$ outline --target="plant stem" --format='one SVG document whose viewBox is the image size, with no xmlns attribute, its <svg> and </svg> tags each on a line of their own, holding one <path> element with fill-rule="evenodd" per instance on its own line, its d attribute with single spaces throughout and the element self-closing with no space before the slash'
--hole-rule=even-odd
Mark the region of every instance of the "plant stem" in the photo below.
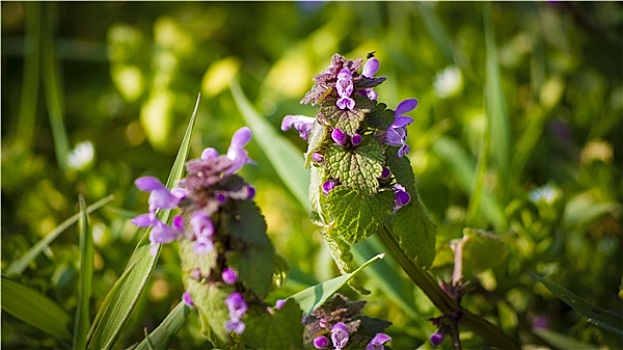
<svg viewBox="0 0 623 350">
<path fill-rule="evenodd" d="M 406 256 L 392 235 L 387 227 L 383 227 L 378 233 L 380 239 L 386 247 L 389 252 L 396 260 L 407 274 L 413 281 L 427 296 L 440 311 L 444 314 L 452 314 L 455 310 L 455 304 L 453 300 L 442 291 L 431 275 Z M 470 329 L 488 341 L 492 346 L 503 349 L 519 349 L 518 341 L 511 338 L 503 333 L 495 326 L 483 318 L 476 315 L 466 310 L 462 310 L 462 314 L 461 321 L 464 326 Z M 458 325 L 455 330 L 458 334 Z"/>
</svg>

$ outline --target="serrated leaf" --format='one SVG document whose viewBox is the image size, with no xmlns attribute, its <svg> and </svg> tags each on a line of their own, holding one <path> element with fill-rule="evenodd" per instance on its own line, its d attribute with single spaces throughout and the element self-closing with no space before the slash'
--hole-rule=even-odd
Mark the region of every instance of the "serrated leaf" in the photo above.
<svg viewBox="0 0 623 350">
<path fill-rule="evenodd" d="M 416 193 L 415 179 L 411 165 L 408 157 L 398 157 L 397 153 L 398 147 L 391 147 L 386 153 L 387 166 L 390 170 L 392 174 L 395 178 L 397 183 L 405 187 L 408 193 L 411 194 Z"/>
<path fill-rule="evenodd" d="M 244 343 L 254 348 L 259 349 L 302 349 L 303 345 L 302 341 L 304 328 L 301 322 L 302 317 L 302 313 L 297 304 L 293 299 L 288 299 L 282 308 L 271 313 L 263 313 L 260 315 L 250 315 L 247 319 L 247 327 L 242 336 Z"/>
<path fill-rule="evenodd" d="M 252 201 L 237 201 L 224 212 L 228 213 L 223 215 L 223 230 L 232 236 L 235 252 L 228 260 L 229 265 L 237 270 L 241 281 L 262 299 L 267 295 L 271 285 L 274 266 L 274 258 L 275 252 L 272 243 L 266 234 L 266 224 L 257 206 Z"/>
<path fill-rule="evenodd" d="M 623 315 L 609 310 L 598 307 L 593 305 L 583 298 L 573 293 L 565 288 L 534 273 L 530 273 L 530 275 L 542 283 L 558 298 L 574 309 L 578 313 L 588 318 L 588 322 L 603 329 L 610 331 L 620 337 L 623 337 Z"/>
<path fill-rule="evenodd" d="M 388 190 L 382 191 L 372 195 L 367 194 L 343 187 L 338 187 L 330 192 L 327 201 L 327 207 L 329 215 L 333 220 L 332 230 L 347 242 L 353 244 L 361 241 L 371 235 L 375 233 L 379 225 L 383 224 L 387 215 L 390 214 L 393 207 L 394 196 L 392 191 Z"/>
<path fill-rule="evenodd" d="M 225 285 L 217 285 L 209 283 L 204 283 L 191 279 L 186 279 L 186 287 L 191 296 L 200 318 L 201 326 L 201 333 L 218 348 L 221 348 L 235 343 L 236 341 L 229 332 L 226 331 L 225 326 L 230 317 L 224 300 L 234 291 L 233 287 Z"/>
<path fill-rule="evenodd" d="M 351 110 L 343 110 L 337 107 L 336 103 L 336 99 L 332 97 L 323 102 L 318 115 L 318 119 L 323 123 L 332 127 L 340 129 L 350 135 L 356 134 L 367 114 L 374 106 L 373 102 L 366 98 L 361 96 L 354 96 L 353 99 L 355 102 L 355 108 Z"/>
<path fill-rule="evenodd" d="M 329 147 L 325 156 L 325 163 L 330 176 L 340 181 L 345 186 L 355 189 L 362 190 L 368 193 L 374 193 L 379 186 L 378 177 L 382 172 L 384 156 L 382 146 L 377 142 L 373 141 L 352 149 L 347 149 L 337 145 L 333 145 Z"/>
<path fill-rule="evenodd" d="M 1 307 L 4 311 L 25 322 L 55 337 L 68 340 L 72 338 L 68 328 L 71 318 L 68 314 L 55 303 L 46 296 L 31 288 L 4 277 L 1 278 L 2 283 L 1 294 L 2 303 Z"/>
<path fill-rule="evenodd" d="M 344 274 L 352 272 L 353 270 L 350 264 L 353 259 L 352 253 L 350 251 L 350 247 L 345 241 L 341 239 L 337 233 L 332 230 L 336 226 L 331 225 L 326 231 L 323 235 L 324 238 L 332 258 L 336 264 L 340 272 Z"/>
<path fill-rule="evenodd" d="M 169 341 L 172 336 L 176 335 L 184 324 L 191 311 L 191 308 L 185 305 L 184 302 L 179 302 L 177 305 L 157 327 L 140 343 L 138 345 L 134 350 L 164 349 L 168 348 Z"/>
<path fill-rule="evenodd" d="M 436 225 L 432 221 L 429 216 L 425 207 L 416 194 L 412 194 L 410 203 L 398 210 L 392 220 L 392 234 L 407 257 L 415 261 L 420 266 L 425 268 L 431 265 L 435 256 Z"/>
<path fill-rule="evenodd" d="M 496 266 L 503 262 L 507 251 L 504 242 L 494 235 L 483 231 L 466 228 L 463 231 L 463 236 L 462 241 L 459 246 L 462 250 L 463 266 L 463 272 L 476 271 L 482 271 Z"/>
<path fill-rule="evenodd" d="M 379 103 L 374 110 L 367 114 L 364 120 L 367 126 L 377 129 L 382 129 L 384 130 L 389 128 L 395 120 L 394 113 L 392 110 L 386 109 L 386 105 L 382 103 Z"/>
<path fill-rule="evenodd" d="M 330 297 L 347 283 L 350 279 L 354 277 L 367 267 L 383 258 L 384 254 L 379 254 L 369 260 L 351 273 L 342 275 L 338 277 L 328 280 L 311 287 L 305 289 L 291 296 L 299 305 L 302 310 L 305 317 L 310 315 L 316 308 L 324 304 Z"/>
</svg>

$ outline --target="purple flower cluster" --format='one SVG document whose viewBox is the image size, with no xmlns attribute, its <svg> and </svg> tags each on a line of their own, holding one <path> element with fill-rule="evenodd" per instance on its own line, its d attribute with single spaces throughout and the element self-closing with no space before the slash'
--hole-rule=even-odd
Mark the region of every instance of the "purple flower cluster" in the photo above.
<svg viewBox="0 0 623 350">
<path fill-rule="evenodd" d="M 330 339 L 325 335 L 320 335 L 314 338 L 312 345 L 317 349 L 328 349 L 332 344 L 334 350 L 340 350 L 345 348 L 348 344 L 350 337 L 349 330 L 346 324 L 342 322 L 336 322 L 331 328 L 330 335 Z M 391 341 L 391 337 L 384 333 L 377 333 L 373 339 L 366 345 L 365 350 L 384 350 L 384 343 Z"/>
<path fill-rule="evenodd" d="M 175 188 L 168 190 L 157 178 L 149 176 L 138 178 L 135 183 L 139 190 L 149 192 L 149 212 L 133 218 L 131 222 L 140 227 L 150 227 L 151 252 L 155 255 L 160 244 L 166 244 L 177 240 L 190 242 L 193 254 L 202 255 L 208 254 L 225 257 L 231 249 L 227 244 L 227 238 L 219 230 L 216 224 L 220 209 L 231 200 L 243 201 L 252 199 L 255 195 L 255 189 L 234 173 L 246 164 L 253 163 L 245 149 L 252 136 L 250 128 L 244 127 L 235 132 L 226 154 L 221 155 L 213 148 L 206 148 L 199 159 L 190 160 L 186 163 L 187 175 L 177 183 Z M 226 330 L 240 334 L 244 331 L 245 325 L 241 319 L 246 314 L 248 307 L 242 293 L 234 290 L 225 301 L 230 317 L 224 326 Z M 236 270 L 228 266 L 225 258 L 221 258 L 219 263 L 215 268 L 219 274 L 210 274 L 210 281 L 232 286 L 238 289 L 238 274 Z M 174 216 L 169 226 L 157 217 L 157 210 L 180 209 L 183 214 Z M 190 271 L 190 277 L 197 281 L 205 281 L 208 277 L 203 275 L 200 268 Z M 181 297 L 185 304 L 189 306 L 195 305 L 189 291 Z"/>
<path fill-rule="evenodd" d="M 343 110 L 347 109 L 350 110 L 354 109 L 355 105 L 355 101 L 350 97 L 353 92 L 354 86 L 351 73 L 349 69 L 342 68 L 337 75 L 336 88 L 339 98 L 336 103 L 337 107 Z"/>
</svg>

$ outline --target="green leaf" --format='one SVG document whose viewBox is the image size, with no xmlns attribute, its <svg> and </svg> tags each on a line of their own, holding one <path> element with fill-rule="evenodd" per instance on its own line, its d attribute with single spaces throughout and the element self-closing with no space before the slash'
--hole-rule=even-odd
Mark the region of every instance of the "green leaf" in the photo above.
<svg viewBox="0 0 623 350">
<path fill-rule="evenodd" d="M 63 222 L 43 238 L 22 256 L 11 263 L 11 264 L 7 269 L 5 273 L 7 276 L 18 275 L 23 273 L 27 266 L 63 232 L 77 222 L 81 216 L 79 212 Z M 98 209 L 112 200 L 114 196 L 110 195 L 102 199 L 85 209 L 86 213 L 89 214 Z"/>
<path fill-rule="evenodd" d="M 261 298 L 266 297 L 271 286 L 274 267 L 275 252 L 272 243 L 266 234 L 266 224 L 257 206 L 252 201 L 232 201 L 232 206 L 223 211 L 222 223 L 224 232 L 232 236 L 232 245 L 236 251 L 228 259 L 229 265 L 237 270 L 241 281 Z"/>
<path fill-rule="evenodd" d="M 391 233 L 394 238 L 407 257 L 413 260 L 420 266 L 426 268 L 432 264 L 435 256 L 436 225 L 432 221 L 419 197 L 416 194 L 411 196 L 411 200 L 409 204 L 400 208 L 396 213 L 391 222 L 392 228 Z"/>
<path fill-rule="evenodd" d="M 462 256 L 463 272 L 479 271 L 483 271 L 489 268 L 494 268 L 503 262 L 507 252 L 506 244 L 496 236 L 490 233 L 479 230 L 464 228 L 463 233 L 463 237 L 459 246 L 461 250 Z"/>
<path fill-rule="evenodd" d="M 253 138 L 259 145 L 286 186 L 294 196 L 304 207 L 308 211 L 311 209 L 307 200 L 307 189 L 309 185 L 309 178 L 307 172 L 304 168 L 304 160 L 300 153 L 286 138 L 275 131 L 272 125 L 257 113 L 242 91 L 237 82 L 233 82 L 230 88 L 235 101 L 244 118 L 253 132 Z"/>
<path fill-rule="evenodd" d="M 337 128 L 352 136 L 357 132 L 366 116 L 366 114 L 374 108 L 374 102 L 362 96 L 354 96 L 355 104 L 356 107 L 352 110 L 343 110 L 337 107 L 335 98 L 331 97 L 324 101 L 319 111 L 318 118 L 321 122 L 334 128 Z"/>
<path fill-rule="evenodd" d="M 486 56 L 486 114 L 490 130 L 489 135 L 492 137 L 491 142 L 491 149 L 495 152 L 494 157 L 496 161 L 499 185 L 497 188 L 501 198 L 504 199 L 507 195 L 509 186 L 510 148 L 511 142 L 509 120 L 504 93 L 502 87 L 501 76 L 499 70 L 497 45 L 496 47 L 492 16 L 491 4 L 487 3 L 483 3 L 483 10 Z"/>
<path fill-rule="evenodd" d="M 186 287 L 191 296 L 197 310 L 199 314 L 202 327 L 201 330 L 202 334 L 214 344 L 217 348 L 221 348 L 231 346 L 240 341 L 237 336 L 226 331 L 225 325 L 229 318 L 229 313 L 224 300 L 234 291 L 233 287 L 225 285 L 219 285 L 208 283 L 204 283 L 191 279 L 186 279 Z"/>
<path fill-rule="evenodd" d="M 573 293 L 565 288 L 534 273 L 530 273 L 530 275 L 539 281 L 551 292 L 558 298 L 571 307 L 580 314 L 588 318 L 588 322 L 594 325 L 611 332 L 622 338 L 623 336 L 623 317 L 621 314 L 610 311 L 593 305 L 583 298 Z"/>
<path fill-rule="evenodd" d="M 331 191 L 327 199 L 327 205 L 329 216 L 334 220 L 332 224 L 331 230 L 344 239 L 347 243 L 353 244 L 361 241 L 376 232 L 378 226 L 384 223 L 386 216 L 390 214 L 393 207 L 394 198 L 393 191 L 386 190 L 370 195 L 340 186 Z"/>
<path fill-rule="evenodd" d="M 367 267 L 383 258 L 384 254 L 379 254 L 369 260 L 351 273 L 342 275 L 338 277 L 323 282 L 311 287 L 305 289 L 291 296 L 299 305 L 303 311 L 305 317 L 310 315 L 313 311 L 315 309 L 323 304 L 329 298 L 342 287 L 352 278 L 358 274 Z"/>
<path fill-rule="evenodd" d="M 19 283 L 2 276 L 1 298 L 2 298 L 1 308 L 5 311 L 28 324 L 41 330 L 57 338 L 68 340 L 72 338 L 68 328 L 71 318 L 68 314 L 55 303 L 46 296 L 31 288 L 24 286 Z"/>
<path fill-rule="evenodd" d="M 351 188 L 365 191 L 369 193 L 375 192 L 379 186 L 378 179 L 382 172 L 384 156 L 382 146 L 376 141 L 371 142 L 352 149 L 347 149 L 338 145 L 333 145 L 328 148 L 325 157 L 325 163 L 329 174 L 332 178 L 339 179 L 342 184 Z"/>
<path fill-rule="evenodd" d="M 76 314 L 73 338 L 73 349 L 82 349 L 86 348 L 87 334 L 90 324 L 90 305 L 91 289 L 93 273 L 93 238 L 89 227 L 88 218 L 84 196 L 79 197 L 81 219 L 80 222 L 80 237 L 79 241 L 80 249 L 80 276 L 78 292 L 78 306 L 76 310 Z"/>
<path fill-rule="evenodd" d="M 294 300 L 288 299 L 281 309 L 270 312 L 265 312 L 259 315 L 248 315 L 246 329 L 242 336 L 245 343 L 256 349 L 302 349 L 303 345 L 302 341 L 304 328 L 301 322 L 302 316 L 302 312 Z"/>
<path fill-rule="evenodd" d="M 134 349 L 137 350 L 148 350 L 152 348 L 157 349 L 167 349 L 171 337 L 177 334 L 186 321 L 188 316 L 192 310 L 190 307 L 186 306 L 184 302 L 179 302 L 178 304 L 156 328 Z"/>
<path fill-rule="evenodd" d="M 595 349 L 599 348 L 598 346 L 581 342 L 569 336 L 547 329 L 538 329 L 533 332 L 555 348 L 562 349 L 573 349 L 577 350 L 584 349 Z"/>
<path fill-rule="evenodd" d="M 94 322 L 89 333 L 89 339 L 88 348 L 99 349 L 111 349 L 121 331 L 124 327 L 138 300 L 156 264 L 158 253 L 153 256 L 150 252 L 150 245 L 145 232 L 129 261 L 125 271 L 106 297 L 104 305 L 99 309 Z M 171 188 L 182 176 L 184 169 L 184 165 L 190 146 L 190 142 L 200 100 L 199 95 L 179 150 L 167 181 L 167 187 Z M 170 215 L 170 211 L 161 211 L 156 215 L 166 223 Z"/>
</svg>

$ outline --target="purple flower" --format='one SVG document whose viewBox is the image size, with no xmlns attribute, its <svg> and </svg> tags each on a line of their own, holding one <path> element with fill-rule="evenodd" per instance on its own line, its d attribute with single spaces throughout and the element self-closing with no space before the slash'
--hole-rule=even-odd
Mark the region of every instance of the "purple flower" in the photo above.
<svg viewBox="0 0 623 350">
<path fill-rule="evenodd" d="M 362 71 L 362 75 L 368 78 L 372 78 L 376 72 L 378 72 L 380 65 L 379 61 L 375 58 L 370 58 L 365 64 Z M 359 92 L 366 96 L 371 100 L 378 100 L 378 93 L 372 88 L 367 88 Z"/>
<path fill-rule="evenodd" d="M 173 220 L 172 226 L 167 225 L 158 219 L 154 219 L 153 223 L 153 227 L 150 233 L 150 241 L 153 243 L 166 244 L 171 242 L 179 238 L 183 235 L 183 225 L 182 220 L 180 216 L 176 216 Z"/>
<path fill-rule="evenodd" d="M 208 148 L 204 149 L 201 155 L 201 159 L 204 160 L 213 160 L 218 158 L 219 156 L 218 152 L 213 148 L 209 147 L 211 148 Z"/>
<path fill-rule="evenodd" d="M 362 136 L 359 134 L 354 134 L 351 139 L 351 144 L 354 146 L 358 146 L 362 141 Z"/>
<path fill-rule="evenodd" d="M 185 304 L 190 307 L 193 307 L 194 305 L 194 303 L 189 292 L 187 291 L 185 291 L 182 296 L 182 299 Z"/>
<path fill-rule="evenodd" d="M 210 238 L 202 237 L 198 237 L 193 243 L 193 251 L 198 255 L 211 253 L 214 249 L 214 244 Z"/>
<path fill-rule="evenodd" d="M 229 285 L 233 285 L 237 280 L 238 279 L 238 275 L 236 271 L 228 267 L 223 270 L 222 275 L 223 282 Z"/>
<path fill-rule="evenodd" d="M 324 157 L 322 154 L 318 153 L 314 152 L 316 153 L 311 154 L 313 155 L 311 156 L 313 161 L 318 162 L 318 163 L 323 161 Z"/>
<path fill-rule="evenodd" d="M 279 310 L 286 304 L 286 300 L 280 299 L 276 301 L 275 306 L 276 309 Z"/>
<path fill-rule="evenodd" d="M 231 320 L 238 321 L 247 313 L 248 307 L 246 302 L 242 294 L 238 292 L 234 292 L 228 296 L 225 300 L 225 304 L 227 305 L 230 317 Z"/>
<path fill-rule="evenodd" d="M 191 271 L 191 278 L 198 281 L 202 279 L 203 277 L 201 270 L 198 268 L 196 268 Z"/>
<path fill-rule="evenodd" d="M 322 335 L 317 337 L 313 340 L 313 346 L 317 349 L 325 349 L 329 347 L 330 343 L 329 339 L 325 336 Z"/>
<path fill-rule="evenodd" d="M 225 325 L 225 329 L 229 332 L 234 332 L 240 335 L 241 334 L 243 333 L 246 327 L 245 323 L 239 320 L 228 320 Z"/>
<path fill-rule="evenodd" d="M 225 175 L 230 175 L 236 171 L 240 169 L 246 164 L 252 164 L 255 162 L 250 158 L 248 157 L 248 153 L 244 148 L 248 143 L 252 136 L 251 130 L 247 127 L 242 127 L 234 133 L 234 134 L 226 155 L 233 163 L 231 167 L 225 172 Z"/>
<path fill-rule="evenodd" d="M 323 194 L 328 195 L 329 192 L 337 185 L 337 181 L 333 179 L 329 179 L 323 183 L 322 188 Z"/>
<path fill-rule="evenodd" d="M 407 205 L 410 201 L 410 196 L 409 194 L 403 186 L 399 184 L 395 184 L 393 187 L 395 198 L 394 205 L 395 203 L 394 210 L 395 211 L 402 207 L 403 206 Z"/>
<path fill-rule="evenodd" d="M 173 194 L 156 178 L 151 176 L 146 176 L 135 179 L 135 184 L 138 189 L 145 192 L 151 192 L 148 202 L 149 202 L 149 212 L 154 214 L 157 209 L 170 209 L 178 206 L 181 199 Z"/>
<path fill-rule="evenodd" d="M 532 320 L 531 325 L 533 330 L 548 329 L 550 328 L 550 320 L 548 316 L 544 314 L 540 314 L 542 315 L 538 315 Z"/>
<path fill-rule="evenodd" d="M 398 151 L 398 156 L 402 158 L 409 151 L 409 147 L 406 143 L 407 135 L 406 127 L 413 122 L 413 118 L 403 115 L 404 114 L 414 109 L 417 105 L 418 101 L 415 99 L 408 99 L 403 101 L 399 104 L 394 112 L 395 120 L 385 133 L 383 138 L 385 143 L 392 146 L 396 146 L 400 147 Z"/>
<path fill-rule="evenodd" d="M 247 188 L 247 200 L 250 200 L 254 198 L 256 193 L 256 191 L 254 187 L 249 185 Z"/>
<path fill-rule="evenodd" d="M 214 231 L 214 225 L 212 221 L 204 212 L 200 211 L 196 211 L 193 215 L 190 220 L 190 224 L 193 229 L 195 236 L 197 239 L 201 238 L 205 238 L 209 239 L 213 237 Z"/>
<path fill-rule="evenodd" d="M 336 128 L 332 131 L 331 135 L 332 139 L 338 144 L 342 146 L 345 146 L 348 142 L 348 135 L 344 132 L 341 130 L 337 128 Z"/>
<path fill-rule="evenodd" d="M 159 221 L 155 216 L 149 213 L 145 214 L 142 214 L 135 217 L 131 220 L 132 223 L 138 227 L 147 227 L 155 225 L 156 222 Z"/>
<path fill-rule="evenodd" d="M 430 341 L 433 346 L 438 346 L 443 342 L 445 335 L 444 333 L 440 332 L 436 332 L 430 335 Z"/>
<path fill-rule="evenodd" d="M 338 74 L 336 84 L 336 88 L 339 98 L 336 103 L 338 108 L 352 110 L 355 106 L 355 101 L 350 97 L 353 92 L 354 86 L 352 79 L 352 75 L 350 71 L 346 68 L 342 68 Z"/>
<path fill-rule="evenodd" d="M 383 344 L 392 340 L 392 338 L 386 334 L 382 333 L 377 333 L 373 339 L 369 342 L 365 348 L 365 350 L 384 350 L 384 348 Z"/>
<path fill-rule="evenodd" d="M 301 115 L 288 115 L 282 120 L 281 129 L 282 131 L 286 131 L 293 127 L 299 132 L 299 136 L 303 139 L 307 140 L 309 133 L 312 129 L 315 118 Z"/>
<path fill-rule="evenodd" d="M 341 322 L 338 322 L 332 327 L 331 332 L 331 339 L 335 349 L 343 349 L 346 345 L 349 339 L 349 333 L 347 328 L 345 324 Z"/>
<path fill-rule="evenodd" d="M 389 178 L 391 174 L 390 169 L 386 167 L 383 167 L 382 170 L 381 174 L 379 178 L 382 180 L 385 180 Z"/>
</svg>

